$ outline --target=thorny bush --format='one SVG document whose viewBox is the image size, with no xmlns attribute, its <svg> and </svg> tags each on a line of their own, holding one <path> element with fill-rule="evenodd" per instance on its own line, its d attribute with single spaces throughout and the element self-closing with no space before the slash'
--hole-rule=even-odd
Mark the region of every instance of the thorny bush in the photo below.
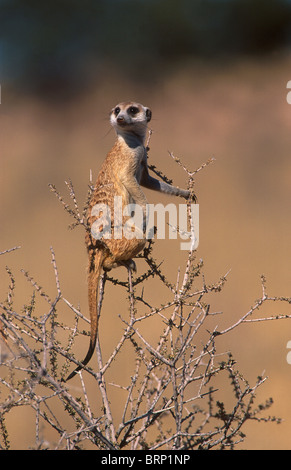
<svg viewBox="0 0 291 470">
<path fill-rule="evenodd" d="M 6 417 L 21 407 L 29 407 L 33 416 L 31 449 L 92 449 L 181 450 L 234 448 L 245 438 L 244 425 L 248 420 L 267 421 L 278 420 L 270 416 L 264 417 L 264 412 L 273 404 L 271 399 L 260 405 L 255 403 L 256 390 L 265 382 L 266 377 L 259 377 L 252 385 L 242 376 L 231 353 L 219 351 L 219 340 L 244 323 L 285 318 L 291 315 L 282 315 L 263 318 L 256 316 L 258 309 L 267 302 L 290 302 L 289 298 L 269 297 L 266 292 L 266 282 L 262 275 L 262 295 L 244 315 L 224 329 L 219 330 L 212 320 L 222 313 L 213 311 L 208 296 L 221 290 L 226 280 L 226 275 L 215 284 L 207 285 L 202 272 L 203 262 L 196 259 L 196 252 L 184 253 L 184 268 L 179 268 L 175 281 L 169 279 L 156 258 L 154 241 L 150 241 L 140 255 L 145 267 L 143 273 L 136 277 L 129 272 L 125 282 L 104 274 L 100 282 L 99 313 L 102 309 L 105 287 L 122 289 L 128 301 L 128 314 L 119 315 L 120 309 L 116 303 L 116 316 L 122 326 L 120 337 L 105 361 L 101 355 L 102 327 L 96 350 L 98 368 L 84 367 L 72 384 L 62 382 L 69 370 L 80 363 L 72 351 L 77 337 L 84 335 L 88 342 L 88 318 L 63 295 L 53 248 L 51 254 L 55 278 L 55 297 L 51 298 L 28 272 L 22 271 L 31 289 L 30 301 L 19 311 L 13 306 L 16 291 L 14 274 L 7 268 L 8 281 L 7 296 L 0 305 L 1 320 L 0 413 L 0 449 L 17 448 L 18 443 L 13 441 L 13 432 Z M 72 227 L 79 225 L 86 229 L 86 211 L 92 188 L 90 180 L 88 197 L 83 210 L 79 209 L 73 185 L 70 180 L 67 184 L 72 204 L 66 203 L 54 186 L 49 186 L 74 221 Z M 164 289 L 167 299 L 163 304 L 155 305 L 147 293 L 147 283 L 151 279 L 155 290 Z M 188 175 L 188 187 L 193 190 L 194 175 L 207 164 L 192 173 L 171 154 Z M 69 309 L 72 318 L 71 327 L 61 320 L 64 308 Z M 111 371 L 122 370 L 125 357 L 133 357 L 122 376 Z M 227 400 L 224 393 L 228 386 L 232 391 L 232 401 Z M 154 167 L 149 168 L 162 178 L 167 178 Z M 4 258 L 19 246 L 2 252 Z M 94 382 L 94 395 L 88 392 Z M 41 301 L 41 315 L 37 307 Z"/>
</svg>

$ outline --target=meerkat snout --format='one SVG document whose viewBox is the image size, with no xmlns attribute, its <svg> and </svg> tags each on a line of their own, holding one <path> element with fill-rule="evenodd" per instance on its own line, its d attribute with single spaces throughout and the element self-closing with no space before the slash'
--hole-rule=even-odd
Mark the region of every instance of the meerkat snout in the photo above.
<svg viewBox="0 0 291 470">
<path fill-rule="evenodd" d="M 118 116 L 117 119 L 118 124 L 122 124 L 125 123 L 125 118 L 122 116 Z"/>
</svg>

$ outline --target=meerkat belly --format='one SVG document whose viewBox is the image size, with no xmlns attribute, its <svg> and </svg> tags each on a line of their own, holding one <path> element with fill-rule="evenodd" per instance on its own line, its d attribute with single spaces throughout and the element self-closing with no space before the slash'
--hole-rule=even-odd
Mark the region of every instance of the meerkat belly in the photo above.
<svg viewBox="0 0 291 470">
<path fill-rule="evenodd" d="M 145 244 L 145 238 L 143 228 L 143 208 L 136 203 L 135 199 L 125 185 L 116 180 L 111 183 L 111 190 L 107 193 L 107 197 L 104 197 L 101 186 L 96 194 L 94 203 L 98 202 L 95 210 L 88 219 L 91 229 L 91 234 L 98 244 L 98 239 L 109 249 L 104 266 L 105 268 L 110 269 L 120 263 L 136 256 L 143 248 Z M 99 210 L 98 201 L 104 203 L 106 199 L 108 210 L 105 215 L 105 207 Z M 99 197 L 96 196 L 99 192 Z"/>
</svg>

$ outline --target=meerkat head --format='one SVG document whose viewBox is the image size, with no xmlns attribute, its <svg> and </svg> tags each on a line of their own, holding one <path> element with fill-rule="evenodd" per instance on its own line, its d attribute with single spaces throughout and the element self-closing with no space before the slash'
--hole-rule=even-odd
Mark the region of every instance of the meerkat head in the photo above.
<svg viewBox="0 0 291 470">
<path fill-rule="evenodd" d="M 141 104 L 133 102 L 124 102 L 117 105 L 111 110 L 110 119 L 111 124 L 114 128 L 117 134 L 125 137 L 131 134 L 136 137 L 143 141 L 144 141 L 146 133 L 148 123 L 151 119 L 152 114 L 149 108 L 145 107 Z"/>
</svg>

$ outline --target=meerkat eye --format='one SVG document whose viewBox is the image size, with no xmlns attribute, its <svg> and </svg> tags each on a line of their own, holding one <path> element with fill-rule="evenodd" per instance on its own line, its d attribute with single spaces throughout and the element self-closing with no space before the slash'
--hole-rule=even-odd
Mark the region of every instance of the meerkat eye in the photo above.
<svg viewBox="0 0 291 470">
<path fill-rule="evenodd" d="M 131 106 L 128 110 L 129 113 L 133 115 L 137 114 L 139 112 L 139 108 L 135 107 L 136 106 Z"/>
<path fill-rule="evenodd" d="M 115 117 L 116 116 L 118 115 L 120 111 L 120 107 L 116 107 L 114 110 Z"/>
</svg>

